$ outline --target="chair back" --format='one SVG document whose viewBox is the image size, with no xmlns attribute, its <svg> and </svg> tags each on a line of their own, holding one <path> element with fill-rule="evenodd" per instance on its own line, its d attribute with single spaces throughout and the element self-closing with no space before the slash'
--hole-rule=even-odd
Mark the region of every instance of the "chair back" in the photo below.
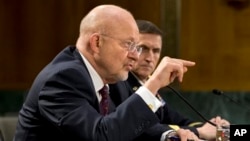
<svg viewBox="0 0 250 141">
<path fill-rule="evenodd" d="M 17 116 L 2 116 L 4 117 L 0 117 L 0 132 L 1 130 L 0 137 L 0 141 L 13 141 L 13 138 L 15 133 L 17 121 L 18 120 Z"/>
<path fill-rule="evenodd" d="M 0 131 L 0 141 L 4 141 L 4 140 L 1 130 Z"/>
</svg>

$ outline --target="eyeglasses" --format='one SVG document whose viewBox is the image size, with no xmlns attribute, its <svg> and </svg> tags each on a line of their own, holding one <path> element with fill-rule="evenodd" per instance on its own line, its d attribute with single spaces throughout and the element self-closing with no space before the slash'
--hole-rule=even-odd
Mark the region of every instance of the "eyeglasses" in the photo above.
<svg viewBox="0 0 250 141">
<path fill-rule="evenodd" d="M 135 52 L 135 51 L 140 55 L 142 51 L 142 47 L 138 46 L 137 43 L 130 41 L 125 41 L 111 36 L 104 34 L 100 34 L 103 36 L 116 40 L 121 41 L 119 42 L 123 43 L 123 46 L 127 48 L 126 49 L 130 52 Z"/>
</svg>

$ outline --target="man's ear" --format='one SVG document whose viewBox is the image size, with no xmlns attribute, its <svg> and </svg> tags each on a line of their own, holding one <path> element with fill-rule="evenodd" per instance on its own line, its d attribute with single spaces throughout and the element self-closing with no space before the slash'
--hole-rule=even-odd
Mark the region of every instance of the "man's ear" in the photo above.
<svg viewBox="0 0 250 141">
<path fill-rule="evenodd" d="M 91 47 L 92 51 L 97 52 L 99 51 L 99 48 L 101 44 L 100 39 L 100 35 L 97 33 L 95 33 L 91 35 L 90 40 L 90 49 Z"/>
</svg>

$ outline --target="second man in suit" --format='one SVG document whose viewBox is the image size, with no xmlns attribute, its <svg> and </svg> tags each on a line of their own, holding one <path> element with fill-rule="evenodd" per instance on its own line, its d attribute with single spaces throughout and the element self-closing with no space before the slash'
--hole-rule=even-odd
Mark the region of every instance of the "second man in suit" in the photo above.
<svg viewBox="0 0 250 141">
<path fill-rule="evenodd" d="M 140 34 L 139 35 L 139 45 L 142 49 L 142 53 L 141 53 L 137 62 L 134 66 L 132 70 L 129 74 L 127 81 L 120 82 L 116 84 L 110 86 L 110 95 L 116 106 L 117 106 L 136 91 L 139 87 L 145 83 L 156 67 L 159 60 L 162 48 L 162 40 L 163 34 L 161 30 L 155 25 L 152 22 L 143 20 L 137 20 L 137 25 L 139 29 Z M 172 109 L 170 105 L 164 101 L 158 93 L 157 97 L 162 100 L 162 107 L 156 113 L 160 120 L 160 123 L 163 125 L 162 128 L 157 127 L 159 130 L 152 130 L 152 132 L 159 132 L 150 135 L 155 135 L 154 137 L 150 136 L 154 139 L 158 138 L 162 138 L 162 141 L 165 136 L 164 132 L 172 129 L 176 131 L 181 128 L 188 129 L 193 132 L 201 138 L 208 140 L 215 139 L 216 135 L 216 128 L 208 123 L 197 122 L 190 119 L 182 115 L 173 109 Z M 218 116 L 210 120 L 217 124 L 224 124 L 228 125 L 230 123 Z M 147 137 L 148 140 L 150 137 L 146 136 L 141 137 Z M 180 61 L 176 58 L 176 62 Z M 160 132 L 157 131 L 161 130 Z"/>
</svg>

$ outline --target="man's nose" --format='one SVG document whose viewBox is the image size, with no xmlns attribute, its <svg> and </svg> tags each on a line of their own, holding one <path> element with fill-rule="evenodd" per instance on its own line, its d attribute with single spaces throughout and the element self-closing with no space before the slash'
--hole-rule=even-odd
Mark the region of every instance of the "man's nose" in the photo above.
<svg viewBox="0 0 250 141">
<path fill-rule="evenodd" d="M 137 61 L 139 58 L 140 54 L 138 52 L 134 51 L 135 52 L 128 52 L 128 58 L 133 59 L 131 60 Z"/>
<path fill-rule="evenodd" d="M 149 61 L 153 60 L 154 52 L 151 50 L 150 49 L 147 53 L 145 58 L 147 58 L 145 59 Z"/>
</svg>

